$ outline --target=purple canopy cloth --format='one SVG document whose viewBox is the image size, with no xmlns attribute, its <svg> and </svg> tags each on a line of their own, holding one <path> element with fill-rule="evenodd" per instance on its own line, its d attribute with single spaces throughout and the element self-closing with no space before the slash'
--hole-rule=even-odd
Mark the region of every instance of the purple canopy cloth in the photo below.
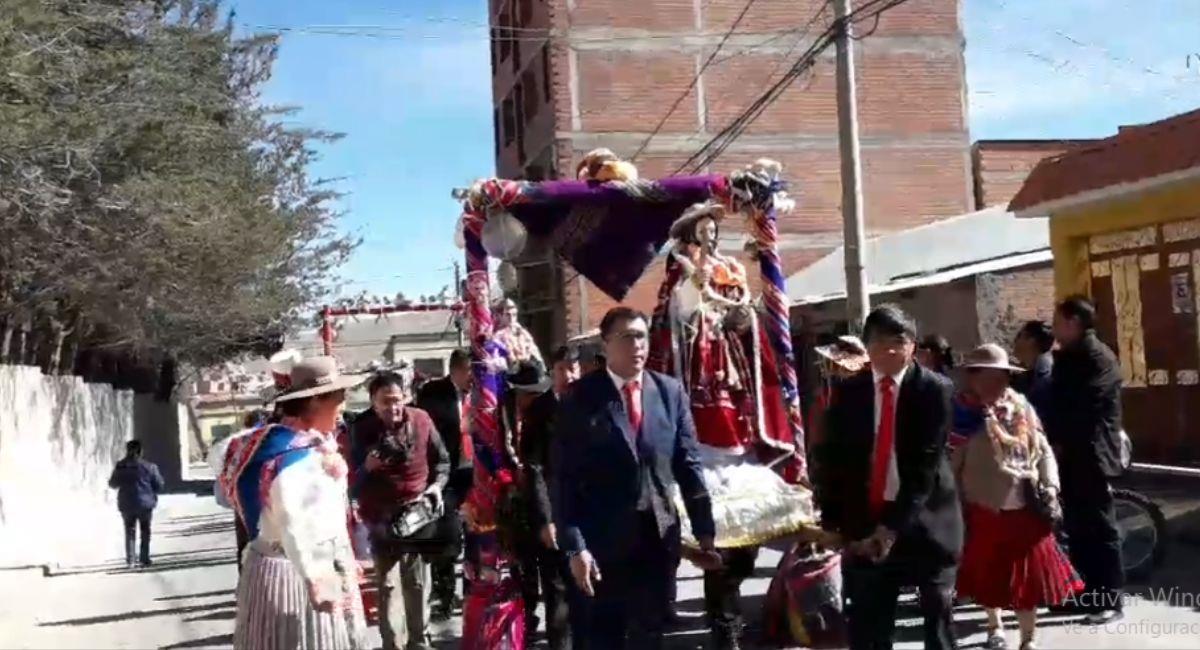
<svg viewBox="0 0 1200 650">
<path fill-rule="evenodd" d="M 727 177 L 719 175 L 678 177 L 655 181 L 618 182 L 554 181 L 535 183 L 521 182 L 492 197 L 524 224 L 532 235 L 549 238 L 555 251 L 593 284 L 614 299 L 620 301 L 653 261 L 668 238 L 670 226 L 690 205 L 728 194 Z"/>
</svg>

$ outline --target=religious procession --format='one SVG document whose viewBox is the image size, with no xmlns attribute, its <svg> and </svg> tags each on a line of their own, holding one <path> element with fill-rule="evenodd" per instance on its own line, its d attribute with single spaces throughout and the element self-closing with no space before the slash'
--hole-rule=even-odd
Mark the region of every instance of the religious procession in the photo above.
<svg viewBox="0 0 1200 650">
<path fill-rule="evenodd" d="M 0 14 L 0 647 L 300 650 L 667 650 L 1192 648 L 1200 632 L 1200 191 L 1200 54 L 1191 54 L 1200 3 L 974 0 L 448 0 L 433 3 L 296 0 L 4 0 Z"/>
<path fill-rule="evenodd" d="M 1074 611 L 1099 626 L 1119 616 L 1122 563 L 1105 477 L 1120 472 L 1119 375 L 1110 351 L 1094 337 L 1094 307 L 1082 298 L 1059 303 L 1053 325 L 1030 322 L 1016 341 L 1032 377 L 999 344 L 987 343 L 965 355 L 960 388 L 949 377 L 953 357 L 936 336 L 920 339 L 914 320 L 896 305 L 881 305 L 866 316 L 862 338 L 846 335 L 821 348 L 824 387 L 807 414 L 801 406 L 776 242 L 776 220 L 791 207 L 779 164 L 766 159 L 731 174 L 642 181 L 633 166 L 604 149 L 586 156 L 572 181 L 480 181 L 464 193 L 460 234 L 466 257 L 465 312 L 471 345 L 450 355 L 448 376 L 416 386 L 413 368 L 402 365 L 363 376 L 340 375 L 334 355 L 305 358 L 286 351 L 271 358 L 277 382 L 269 416 L 213 449 L 218 491 L 237 515 L 241 561 L 235 648 L 362 648 L 368 611 L 378 623 L 384 648 L 431 648 L 430 622 L 462 611 L 462 648 L 530 648 L 542 628 L 549 648 L 657 648 L 676 620 L 677 572 L 683 561 L 701 570 L 708 648 L 742 648 L 746 626 L 741 584 L 753 575 L 761 546 L 784 550 L 764 603 L 759 642 L 854 648 L 891 648 L 901 591 L 916 590 L 927 648 L 957 648 L 952 616 L 956 601 L 968 600 L 987 610 L 989 648 L 1007 647 L 1001 612 L 1016 612 L 1020 649 L 1035 648 L 1039 606 Z M 667 246 L 657 304 L 650 314 L 623 305 L 610 308 L 599 323 L 599 346 L 583 361 L 579 349 L 563 345 L 545 360 L 511 300 L 489 301 L 488 257 L 513 258 L 532 236 L 549 237 L 581 273 L 617 301 Z M 721 229 L 735 222 L 755 236 L 746 249 L 758 277 L 717 247 Z M 347 390 L 366 382 L 371 407 L 359 415 L 341 414 Z M 1075 464 L 1060 474 L 1056 454 L 1089 455 L 1094 465 Z M 1069 555 L 1054 534 L 1060 523 L 1068 530 Z"/>
</svg>

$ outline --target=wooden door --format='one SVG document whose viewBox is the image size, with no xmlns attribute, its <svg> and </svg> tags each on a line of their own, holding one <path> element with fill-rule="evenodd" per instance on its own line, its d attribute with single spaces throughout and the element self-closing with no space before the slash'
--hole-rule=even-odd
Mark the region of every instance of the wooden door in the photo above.
<svg viewBox="0 0 1200 650">
<path fill-rule="evenodd" d="M 1125 383 L 1123 394 L 1124 424 L 1134 442 L 1135 460 L 1139 462 L 1196 467 L 1200 465 L 1200 330 L 1200 295 L 1197 291 L 1197 280 L 1200 276 L 1200 219 L 1094 236 L 1089 242 L 1093 299 L 1097 307 L 1099 336 L 1118 354 Z"/>
</svg>

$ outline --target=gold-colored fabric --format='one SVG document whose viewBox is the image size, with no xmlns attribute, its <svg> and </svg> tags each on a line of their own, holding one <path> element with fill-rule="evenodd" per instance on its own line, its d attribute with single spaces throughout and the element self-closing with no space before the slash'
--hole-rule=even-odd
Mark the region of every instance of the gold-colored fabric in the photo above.
<svg viewBox="0 0 1200 650">
<path fill-rule="evenodd" d="M 719 548 L 731 548 L 760 545 L 773 540 L 811 530 L 817 525 L 811 491 L 804 487 L 788 484 L 772 470 L 762 465 L 744 462 L 704 467 L 704 478 L 711 498 L 716 531 L 715 545 Z M 681 496 L 676 492 L 676 504 L 680 512 L 683 542 L 691 547 L 696 545 Z"/>
</svg>

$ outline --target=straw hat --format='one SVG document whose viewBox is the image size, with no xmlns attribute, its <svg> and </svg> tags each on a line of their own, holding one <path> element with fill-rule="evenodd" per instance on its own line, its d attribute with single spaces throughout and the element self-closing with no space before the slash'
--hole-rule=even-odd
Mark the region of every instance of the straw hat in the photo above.
<svg viewBox="0 0 1200 650">
<path fill-rule="evenodd" d="M 292 368 L 290 374 L 291 385 L 290 389 L 277 397 L 275 402 L 291 401 L 353 388 L 363 383 L 367 377 L 351 375 L 344 376 L 339 373 L 335 359 L 328 356 L 319 356 L 299 361 Z"/>
<path fill-rule="evenodd" d="M 834 343 L 816 348 L 815 350 L 819 355 L 833 363 L 853 372 L 857 371 L 866 365 L 869 361 L 866 348 L 859 337 L 851 335 L 839 336 Z"/>
<path fill-rule="evenodd" d="M 1009 356 L 1006 350 L 997 344 L 985 344 L 974 349 L 964 357 L 963 367 L 967 369 L 992 369 L 1013 372 L 1023 372 L 1026 370 L 1009 362 Z"/>
</svg>

